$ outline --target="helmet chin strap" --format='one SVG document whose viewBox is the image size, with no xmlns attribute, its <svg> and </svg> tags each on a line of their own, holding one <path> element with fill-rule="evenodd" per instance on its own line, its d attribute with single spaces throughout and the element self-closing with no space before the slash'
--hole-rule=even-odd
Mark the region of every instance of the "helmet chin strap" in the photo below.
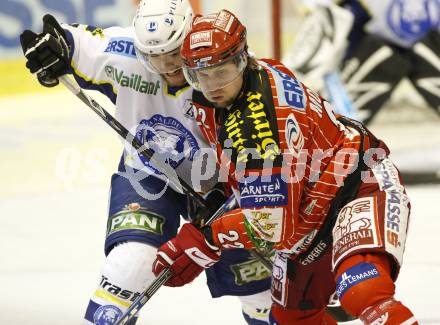
<svg viewBox="0 0 440 325">
<path fill-rule="evenodd" d="M 249 64 L 249 53 L 247 57 L 246 55 L 246 65 L 242 73 L 243 82 L 239 93 L 238 94 L 236 98 L 237 99 L 243 96 L 244 95 L 244 91 L 246 87 L 247 83 L 248 76 L 250 71 L 251 67 Z M 246 52 L 247 54 L 247 51 Z"/>
</svg>

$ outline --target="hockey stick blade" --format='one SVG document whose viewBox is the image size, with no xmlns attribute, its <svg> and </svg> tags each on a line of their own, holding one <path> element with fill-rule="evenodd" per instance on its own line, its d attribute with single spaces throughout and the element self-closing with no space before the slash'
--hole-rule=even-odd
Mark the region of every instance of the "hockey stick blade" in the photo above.
<svg viewBox="0 0 440 325">
<path fill-rule="evenodd" d="M 83 91 L 77 83 L 66 75 L 64 75 L 58 78 L 65 86 L 68 89 L 105 121 L 110 127 L 118 133 L 121 137 L 130 142 L 133 147 L 141 154 L 150 159 L 160 170 L 175 187 L 193 198 L 196 202 L 202 206 L 207 207 L 207 204 L 204 198 L 192 188 L 183 180 L 179 176 L 175 174 L 171 166 L 164 164 L 156 159 L 154 153 L 148 148 L 140 143 L 140 141 L 135 137 L 117 120 L 98 103 Z"/>
<path fill-rule="evenodd" d="M 166 268 L 157 276 L 146 290 L 138 297 L 134 301 L 131 305 L 120 318 L 113 325 L 124 325 L 136 315 L 139 311 L 151 298 L 158 290 L 172 275 L 170 268 Z M 234 195 L 231 195 L 228 199 L 208 220 L 205 225 L 210 225 L 214 220 L 223 215 L 225 211 L 230 210 L 236 206 L 237 201 Z"/>
</svg>

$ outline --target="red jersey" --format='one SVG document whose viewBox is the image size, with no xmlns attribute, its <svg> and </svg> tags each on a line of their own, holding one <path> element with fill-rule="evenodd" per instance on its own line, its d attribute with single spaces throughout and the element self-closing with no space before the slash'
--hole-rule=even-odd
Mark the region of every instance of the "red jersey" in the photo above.
<svg viewBox="0 0 440 325">
<path fill-rule="evenodd" d="M 239 199 L 240 208 L 228 212 L 213 224 L 214 242 L 226 248 L 238 247 L 253 248 L 263 242 L 271 242 L 276 249 L 295 254 L 305 251 L 325 220 L 332 201 L 348 175 L 358 167 L 358 155 L 361 145 L 361 133 L 355 128 L 343 125 L 336 117 L 330 104 L 295 78 L 293 74 L 279 62 L 274 60 L 258 60 L 259 68 L 246 70 L 244 77 L 244 85 L 242 93 L 228 109 L 214 109 L 199 92 L 194 95 L 193 100 L 198 116 L 198 121 L 203 133 L 212 146 L 216 146 L 220 171 L 220 181 L 227 181 Z M 369 138 L 364 136 L 363 151 L 371 147 Z M 388 149 L 381 142 L 381 147 L 388 153 Z"/>
</svg>

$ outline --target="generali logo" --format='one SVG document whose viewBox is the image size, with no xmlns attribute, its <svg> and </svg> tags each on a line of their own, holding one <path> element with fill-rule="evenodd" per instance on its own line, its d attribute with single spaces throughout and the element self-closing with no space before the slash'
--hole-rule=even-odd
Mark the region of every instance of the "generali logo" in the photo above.
<svg viewBox="0 0 440 325">
<path fill-rule="evenodd" d="M 351 202 L 340 211 L 337 222 L 333 231 L 334 244 L 333 247 L 333 259 L 334 263 L 347 254 L 352 251 L 361 248 L 378 246 L 373 205 L 373 200 L 372 196 L 367 198 L 361 198 Z"/>
<path fill-rule="evenodd" d="M 366 200 L 358 203 L 352 206 L 347 206 L 342 209 L 340 213 L 335 231 L 340 233 L 340 238 L 351 232 L 357 230 L 368 228 L 371 226 L 371 221 L 367 218 L 357 218 L 353 219 L 353 217 L 361 212 L 371 212 L 370 200 Z"/>
</svg>

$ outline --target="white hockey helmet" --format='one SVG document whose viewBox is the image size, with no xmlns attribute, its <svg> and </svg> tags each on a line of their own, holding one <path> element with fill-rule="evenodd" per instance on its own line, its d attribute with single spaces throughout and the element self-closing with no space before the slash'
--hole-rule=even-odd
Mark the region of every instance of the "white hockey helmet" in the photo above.
<svg viewBox="0 0 440 325">
<path fill-rule="evenodd" d="M 142 0 L 139 4 L 133 21 L 134 35 L 134 44 L 137 56 L 142 63 L 151 71 L 156 73 L 160 72 L 151 63 L 149 59 L 149 55 L 156 55 L 168 53 L 179 48 L 183 42 L 185 35 L 190 29 L 193 13 L 191 6 L 188 0 Z"/>
</svg>

